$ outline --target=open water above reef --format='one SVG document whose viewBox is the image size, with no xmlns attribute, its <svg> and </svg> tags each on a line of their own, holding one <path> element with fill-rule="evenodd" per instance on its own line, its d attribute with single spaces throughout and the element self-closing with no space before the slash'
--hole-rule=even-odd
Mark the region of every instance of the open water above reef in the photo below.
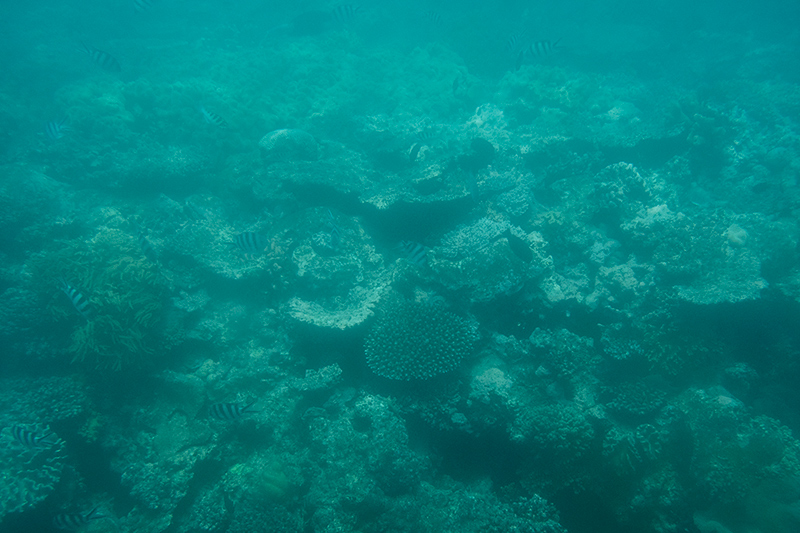
<svg viewBox="0 0 800 533">
<path fill-rule="evenodd" d="M 57 531 L 172 533 L 277 532 L 793 533 L 800 530 L 800 332 L 800 186 L 800 39 L 797 2 L 393 2 L 119 0 L 14 3 L 0 17 L 0 353 L 0 532 Z"/>
</svg>

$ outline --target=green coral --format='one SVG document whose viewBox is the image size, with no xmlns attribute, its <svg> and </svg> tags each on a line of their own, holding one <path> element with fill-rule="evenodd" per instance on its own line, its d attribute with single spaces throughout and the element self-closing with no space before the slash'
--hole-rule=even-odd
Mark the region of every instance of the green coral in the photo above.
<svg viewBox="0 0 800 533">
<path fill-rule="evenodd" d="M 103 228 L 90 240 L 77 239 L 61 243 L 58 249 L 46 252 L 31 261 L 32 284 L 39 293 L 50 295 L 49 307 L 58 321 L 75 321 L 77 314 L 66 297 L 55 289 L 54 279 L 64 279 L 84 291 L 92 307 L 92 316 L 74 328 L 69 349 L 73 356 L 73 361 L 97 368 L 107 368 L 118 370 L 141 363 L 155 354 L 157 338 L 154 329 L 160 317 L 164 290 L 160 283 L 157 267 L 144 257 L 135 239 L 118 229 Z"/>
<path fill-rule="evenodd" d="M 475 339 L 474 333 L 466 321 L 436 305 L 416 302 L 400 301 L 389 305 L 365 341 L 365 352 L 368 366 L 377 374 L 391 379 L 405 381 L 429 378 L 455 369 L 464 357 L 471 352 Z"/>
</svg>

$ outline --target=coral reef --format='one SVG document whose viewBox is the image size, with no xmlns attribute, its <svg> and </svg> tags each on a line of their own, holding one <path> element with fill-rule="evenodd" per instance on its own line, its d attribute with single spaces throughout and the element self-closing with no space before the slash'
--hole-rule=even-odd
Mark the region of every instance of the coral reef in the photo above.
<svg viewBox="0 0 800 533">
<path fill-rule="evenodd" d="M 582 32 L 562 31 L 572 15 L 558 3 L 526 12 L 516 2 L 476 3 L 466 11 L 441 2 L 434 10 L 410 14 L 404 3 L 305 6 L 275 2 L 216 10 L 202 4 L 177 26 L 161 24 L 178 13 L 166 2 L 136 1 L 136 24 L 120 26 L 120 6 L 99 5 L 89 21 L 97 47 L 113 54 L 123 71 L 105 72 L 84 55 L 64 53 L 62 21 L 77 20 L 74 7 L 64 2 L 6 11 L 4 79 L 0 83 L 0 347 L 0 438 L 5 469 L 0 489 L 0 519 L 9 530 L 38 530 L 55 508 L 84 513 L 96 505 L 113 516 L 86 528 L 99 531 L 380 533 L 398 531 L 565 533 L 597 529 L 668 533 L 693 531 L 793 533 L 799 529 L 798 360 L 800 145 L 796 48 L 776 20 L 759 32 L 757 8 L 743 14 L 753 29 L 745 34 L 676 24 L 670 8 L 613 12 L 586 4 Z M 25 447 L 10 432 L 15 425 L 52 433 L 52 445 Z M 207 414 L 217 404 L 249 405 L 246 416 L 219 419 Z M 508 34 L 544 16 L 546 36 Z M 531 39 L 557 41 L 553 54 L 532 56 Z M 400 241 L 423 253 L 410 260 L 395 248 Z"/>
</svg>

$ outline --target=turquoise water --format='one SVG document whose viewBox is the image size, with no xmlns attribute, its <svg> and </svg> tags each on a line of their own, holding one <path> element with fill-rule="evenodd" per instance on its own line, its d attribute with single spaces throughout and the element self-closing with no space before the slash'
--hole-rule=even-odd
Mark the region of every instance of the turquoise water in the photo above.
<svg viewBox="0 0 800 533">
<path fill-rule="evenodd" d="M 0 532 L 281 532 L 790 533 L 800 530 L 800 416 L 798 222 L 800 155 L 799 7 L 792 3 L 585 2 L 290 3 L 157 0 L 122 0 L 111 2 L 42 2 L 6 6 L 0 25 L 0 317 Z"/>
</svg>

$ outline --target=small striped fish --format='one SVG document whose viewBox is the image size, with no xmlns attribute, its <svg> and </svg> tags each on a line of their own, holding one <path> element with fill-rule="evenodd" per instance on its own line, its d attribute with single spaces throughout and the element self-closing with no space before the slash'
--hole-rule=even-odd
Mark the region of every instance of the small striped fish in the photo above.
<svg viewBox="0 0 800 533">
<path fill-rule="evenodd" d="M 155 0 L 133 0 L 133 7 L 137 13 L 142 13 L 151 9 L 155 5 Z"/>
<path fill-rule="evenodd" d="M 63 280 L 59 280 L 60 289 L 67 295 L 76 311 L 87 320 L 92 316 L 92 308 L 87 298 L 79 290 Z"/>
<path fill-rule="evenodd" d="M 227 128 L 228 126 L 227 122 L 219 115 L 213 112 L 208 111 L 203 107 L 199 107 L 200 111 L 206 123 L 220 128 Z"/>
<path fill-rule="evenodd" d="M 254 401 L 248 404 L 232 403 L 218 403 L 214 404 L 209 407 L 209 415 L 217 419 L 229 421 L 232 420 L 236 420 L 248 413 L 258 412 L 249 409 L 257 402 Z"/>
<path fill-rule="evenodd" d="M 64 133 L 70 129 L 67 125 L 67 118 L 65 118 L 48 122 L 45 127 L 45 133 L 48 138 L 52 141 L 58 140 L 64 136 Z"/>
<path fill-rule="evenodd" d="M 542 58 L 552 53 L 556 48 L 560 40 L 560 39 L 553 42 L 548 40 L 536 41 L 527 46 L 520 51 L 517 57 L 516 67 L 517 71 L 527 57 L 534 58 Z"/>
<path fill-rule="evenodd" d="M 27 429 L 19 425 L 15 425 L 12 429 L 12 434 L 15 440 L 27 448 L 32 449 L 36 449 L 51 445 L 52 443 L 46 440 L 51 433 L 42 434 L 37 431 Z"/>
<path fill-rule="evenodd" d="M 86 514 L 74 513 L 64 513 L 56 515 L 51 522 L 56 529 L 71 531 L 76 531 L 81 529 L 93 520 L 105 518 L 105 515 L 97 513 L 98 507 L 96 507 Z"/>
<path fill-rule="evenodd" d="M 439 12 L 428 10 L 421 13 L 423 19 L 433 26 L 438 27 L 442 26 L 443 20 Z"/>
<path fill-rule="evenodd" d="M 360 10 L 360 6 L 349 4 L 343 4 L 345 5 L 340 5 L 333 9 L 332 14 L 335 21 L 342 25 L 352 24 Z"/>
<path fill-rule="evenodd" d="M 254 232 L 245 232 L 236 236 L 232 244 L 246 255 L 256 255 L 264 252 L 269 245 L 269 240 L 262 235 Z"/>
<path fill-rule="evenodd" d="M 443 141 L 439 134 L 431 130 L 425 130 L 414 135 L 414 143 L 409 154 L 410 161 L 415 161 L 420 149 L 424 146 L 432 147 L 443 142 Z"/>
<path fill-rule="evenodd" d="M 510 36 L 506 42 L 505 47 L 505 52 L 512 56 L 516 56 L 521 50 L 525 48 L 526 34 L 519 32 L 521 33 L 515 33 Z"/>
<path fill-rule="evenodd" d="M 330 210 L 327 210 L 328 217 L 329 221 L 330 231 L 329 230 L 330 236 L 329 248 L 334 251 L 337 250 L 341 241 L 341 236 L 340 231 L 338 227 L 335 222 L 335 218 Z"/>
<path fill-rule="evenodd" d="M 427 248 L 421 244 L 413 241 L 401 241 L 398 247 L 408 261 L 418 266 L 423 267 L 427 265 Z"/>
<path fill-rule="evenodd" d="M 438 144 L 442 142 L 441 135 L 433 130 L 426 130 L 416 133 L 414 136 L 416 143 L 428 146 L 432 146 Z"/>
<path fill-rule="evenodd" d="M 122 70 L 118 60 L 108 53 L 81 42 L 84 51 L 89 55 L 92 61 L 103 69 L 110 72 L 119 72 Z"/>
<path fill-rule="evenodd" d="M 145 257 L 151 261 L 155 261 L 157 259 L 157 255 L 151 244 L 143 232 L 139 232 L 138 237 L 138 241 L 143 254 L 145 255 Z"/>
</svg>

